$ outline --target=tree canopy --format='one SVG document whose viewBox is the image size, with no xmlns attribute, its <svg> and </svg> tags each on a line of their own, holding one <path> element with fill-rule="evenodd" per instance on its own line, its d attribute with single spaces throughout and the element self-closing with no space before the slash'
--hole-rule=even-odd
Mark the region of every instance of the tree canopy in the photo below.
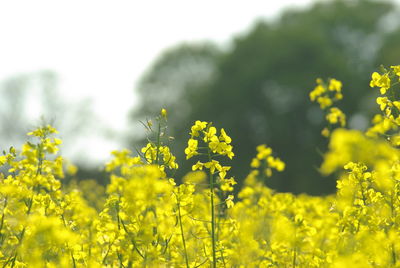
<svg viewBox="0 0 400 268">
<path fill-rule="evenodd" d="M 132 120 L 136 121 L 155 114 L 162 108 L 166 108 L 170 114 L 169 119 L 170 133 L 178 141 L 187 140 L 190 126 L 195 120 L 212 121 L 215 126 L 224 127 L 233 140 L 235 156 L 232 164 L 238 181 L 245 177 L 257 145 L 265 143 L 272 147 L 287 164 L 287 170 L 266 183 L 280 191 L 305 192 L 313 194 L 328 193 L 334 189 L 335 181 L 322 178 L 315 163 L 323 161 L 320 152 L 325 150 L 326 142 L 320 134 L 323 124 L 323 115 L 315 105 L 310 103 L 308 93 L 315 86 L 315 79 L 333 77 L 344 82 L 344 99 L 340 106 L 348 115 L 351 126 L 361 128 L 366 127 L 366 117 L 376 111 L 371 96 L 374 92 L 369 88 L 368 73 L 381 64 L 390 65 L 400 62 L 400 29 L 396 21 L 395 4 L 388 2 L 360 1 L 331 1 L 321 2 L 302 10 L 287 10 L 275 21 L 260 20 L 248 31 L 234 38 L 229 49 L 219 49 L 213 44 L 186 44 L 175 47 L 163 54 L 144 76 L 138 88 L 140 106 L 132 113 Z M 176 142 L 176 153 L 178 158 L 183 159 L 183 149 L 187 144 Z M 181 167 L 181 174 L 187 173 L 192 163 Z"/>
</svg>

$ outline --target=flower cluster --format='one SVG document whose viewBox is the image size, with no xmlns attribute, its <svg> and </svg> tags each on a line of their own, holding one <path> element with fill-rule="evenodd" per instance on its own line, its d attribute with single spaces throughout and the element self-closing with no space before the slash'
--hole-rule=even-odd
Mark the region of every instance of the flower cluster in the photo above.
<svg viewBox="0 0 400 268">
<path fill-rule="evenodd" d="M 342 88 L 342 83 L 339 81 L 335 79 L 330 79 L 328 85 L 326 85 L 322 79 L 318 78 L 316 81 L 317 85 L 314 89 L 314 90 L 310 92 L 309 96 L 311 101 L 315 101 L 319 103 L 321 109 L 325 109 L 330 107 L 332 106 L 334 101 L 340 100 L 344 97 L 343 96 L 341 92 Z"/>
<path fill-rule="evenodd" d="M 272 170 L 283 171 L 286 165 L 265 145 L 258 146 L 256 155 L 251 164 L 251 169 L 236 197 L 231 192 L 236 181 L 226 175 L 231 168 L 220 163 L 222 157 L 233 158 L 231 139 L 222 128 L 219 132 L 211 123 L 198 121 L 191 128 L 188 146 L 185 150 L 188 159 L 195 157 L 201 159 L 193 165 L 193 171 L 183 177 L 180 184 L 166 172 L 176 169 L 175 159 L 165 141 L 165 127 L 159 124 L 155 139 L 134 156 L 130 150 L 114 151 L 113 158 L 105 167 L 110 179 L 105 188 L 90 180 L 77 182 L 73 180 L 77 169 L 57 154 L 62 141 L 52 136 L 57 132 L 52 126 L 41 127 L 29 133 L 30 140 L 19 150 L 11 146 L 0 158 L 0 266 L 5 267 L 244 267 L 333 267 L 400 267 L 400 153 L 397 147 L 400 143 L 396 122 L 399 116 L 396 86 L 400 75 L 400 66 L 392 66 L 391 71 L 372 74 L 371 85 L 380 87 L 381 95 L 378 104 L 383 113 L 374 117 L 372 127 L 365 132 L 340 128 L 333 131 L 329 138 L 329 146 L 320 169 L 321 173 L 337 175 L 337 192 L 331 195 L 314 197 L 303 194 L 278 193 L 266 186 L 260 178 L 272 176 Z M 340 93 L 341 83 L 332 79 L 326 88 L 321 82 L 312 96 L 324 108 L 333 109 L 325 97 L 326 92 Z M 341 124 L 341 114 L 334 109 L 326 117 L 331 124 Z M 167 121 L 167 111 L 162 110 L 157 120 Z M 70 182 L 63 181 L 66 176 Z"/>
<path fill-rule="evenodd" d="M 316 79 L 317 85 L 314 90 L 310 92 L 309 97 L 312 102 L 317 102 L 320 104 L 320 108 L 326 112 L 325 117 L 329 124 L 329 127 L 324 128 L 322 131 L 322 135 L 328 138 L 332 130 L 332 125 L 338 125 L 341 127 L 345 127 L 346 123 L 346 117 L 344 113 L 337 107 L 333 107 L 334 102 L 341 100 L 343 96 L 341 92 L 342 90 L 342 82 L 335 79 L 329 79 L 329 85 L 325 84 L 321 78 Z"/>
<path fill-rule="evenodd" d="M 257 154 L 255 158 L 253 158 L 251 163 L 250 166 L 254 169 L 256 170 L 252 171 L 258 173 L 255 175 L 259 175 L 259 171 L 256 169 L 261 168 L 266 177 L 271 177 L 272 175 L 272 170 L 274 169 L 278 171 L 278 172 L 282 172 L 285 168 L 285 164 L 280 158 L 274 157 L 272 155 L 272 149 L 264 144 L 257 146 L 256 151 L 257 149 Z"/>
<path fill-rule="evenodd" d="M 380 90 L 380 96 L 376 100 L 382 113 L 375 115 L 372 122 L 373 124 L 370 128 L 367 133 L 368 136 L 373 137 L 383 136 L 390 140 L 394 146 L 398 146 L 400 141 L 397 132 L 400 125 L 400 97 L 398 93 L 400 77 L 400 65 L 393 66 L 388 70 L 381 66 L 381 74 L 375 71 L 372 75 L 370 83 L 370 87 L 378 87 Z"/>
<path fill-rule="evenodd" d="M 202 121 L 196 121 L 194 125 L 191 127 L 191 131 L 190 133 L 191 137 L 188 141 L 188 146 L 185 150 L 186 158 L 189 159 L 195 155 L 200 154 L 197 152 L 198 148 L 199 140 L 207 144 L 210 151 L 215 154 L 221 155 L 225 155 L 231 159 L 233 158 L 234 154 L 232 151 L 233 147 L 230 144 L 232 140 L 226 133 L 224 129 L 222 128 L 218 137 L 217 133 L 217 129 L 209 123 Z"/>
<path fill-rule="evenodd" d="M 206 161 L 202 162 L 198 160 L 192 167 L 192 171 L 199 170 L 208 169 L 212 175 L 218 173 L 222 191 L 231 191 L 233 190 L 232 186 L 237 182 L 232 178 L 226 178 L 227 172 L 232 167 L 221 165 L 219 161 L 213 159 L 218 156 L 226 156 L 231 159 L 233 158 L 234 154 L 232 150 L 231 139 L 226 133 L 224 129 L 222 128 L 219 135 L 217 135 L 217 129 L 210 123 L 202 121 L 196 121 L 194 125 L 191 127 L 190 138 L 188 141 L 188 145 L 185 149 L 186 158 L 189 159 L 197 155 L 205 157 Z M 204 146 L 199 148 L 199 143 Z"/>
<path fill-rule="evenodd" d="M 132 152 L 130 150 L 124 149 L 120 151 L 113 151 L 114 159 L 106 165 L 106 171 L 111 172 L 119 168 L 121 173 L 125 175 L 130 172 L 130 168 L 140 165 L 147 164 L 153 164 L 159 167 L 161 172 L 165 173 L 166 169 L 175 170 L 179 167 L 176 161 L 176 157 L 171 152 L 165 141 L 166 133 L 167 110 L 162 109 L 159 116 L 156 119 L 158 126 L 156 131 L 153 130 L 153 123 L 149 120 L 145 126 L 155 136 L 155 140 L 148 139 L 148 144 L 140 150 L 141 154 L 138 156 L 132 156 Z"/>
</svg>

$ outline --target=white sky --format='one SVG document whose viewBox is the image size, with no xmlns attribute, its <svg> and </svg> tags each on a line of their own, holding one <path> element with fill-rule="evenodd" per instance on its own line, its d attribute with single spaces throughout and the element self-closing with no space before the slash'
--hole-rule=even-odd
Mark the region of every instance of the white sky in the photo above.
<svg viewBox="0 0 400 268">
<path fill-rule="evenodd" d="M 199 1 L 179 0 L 157 1 L 132 1 L 70 0 L 66 1 L 52 0 L 1 0 L 0 5 L 0 81 L 12 75 L 20 73 L 40 71 L 44 69 L 56 71 L 60 79 L 59 87 L 65 97 L 70 100 L 77 100 L 87 97 L 92 98 L 94 111 L 107 125 L 118 131 L 123 131 L 126 125 L 126 113 L 134 106 L 134 86 L 143 73 L 164 49 L 183 41 L 213 40 L 218 44 L 227 44 L 233 35 L 247 30 L 258 17 L 270 18 L 286 7 L 303 7 L 314 0 L 259 0 L 241 1 L 223 0 L 217 1 L 207 0 Z M 89 157 L 104 159 L 109 156 L 109 151 L 119 145 L 112 141 L 107 142 L 88 136 L 81 143 L 91 145 Z"/>
</svg>

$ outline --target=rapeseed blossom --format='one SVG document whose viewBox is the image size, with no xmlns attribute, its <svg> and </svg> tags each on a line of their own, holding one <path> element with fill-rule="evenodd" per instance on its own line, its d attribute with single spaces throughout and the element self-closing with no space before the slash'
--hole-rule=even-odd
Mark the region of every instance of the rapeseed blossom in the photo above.
<svg viewBox="0 0 400 268">
<path fill-rule="evenodd" d="M 373 72 L 372 76 L 372 79 L 370 83 L 370 87 L 380 87 L 380 92 L 383 96 L 386 92 L 390 87 L 391 81 L 389 77 L 388 73 L 386 73 L 382 75 L 377 72 Z"/>
<path fill-rule="evenodd" d="M 329 137 L 332 131 L 333 125 L 338 125 L 341 127 L 345 127 L 346 123 L 346 117 L 344 113 L 337 107 L 333 107 L 332 105 L 343 98 L 342 91 L 342 82 L 333 78 L 329 79 L 328 85 L 322 79 L 318 78 L 316 81 L 318 85 L 311 91 L 309 95 L 312 102 L 317 102 L 320 104 L 320 108 L 325 111 L 325 118 L 328 122 L 329 126 L 324 128 L 321 132 L 322 136 Z"/>
<path fill-rule="evenodd" d="M 230 175 L 232 166 L 226 166 L 221 159 L 229 160 L 234 156 L 232 140 L 223 128 L 219 129 L 208 122 L 196 121 L 190 129 L 186 151 L 187 159 L 196 158 L 192 171 L 181 179 L 171 175 L 179 166 L 167 142 L 166 127 L 167 111 L 163 108 L 154 123 L 145 125 L 154 137 L 136 155 L 127 149 L 112 152 L 113 159 L 104 166 L 109 175 L 109 180 L 105 188 L 92 180 L 74 181 L 76 168 L 58 154 L 62 141 L 54 136 L 57 132 L 51 125 L 44 126 L 27 133 L 32 138 L 19 149 L 12 147 L 0 156 L 0 261 L 1 267 L 317 267 L 400 267 L 400 152 L 400 99 L 396 98 L 399 88 L 400 66 L 393 66 L 388 70 L 372 74 L 371 86 L 380 88 L 381 94 L 376 101 L 380 111 L 371 121 L 371 127 L 364 132 L 346 129 L 346 115 L 333 104 L 342 99 L 342 82 L 331 78 L 327 83 L 317 78 L 317 86 L 310 94 L 311 101 L 317 102 L 325 112 L 329 142 L 320 170 L 324 174 L 335 173 L 337 177 L 336 194 L 315 197 L 302 194 L 278 193 L 265 185 L 265 179 L 285 170 L 286 164 L 265 144 L 257 145 L 255 157 L 251 160 L 249 173 L 243 182 L 243 187 L 234 194 L 236 179 Z"/>
</svg>

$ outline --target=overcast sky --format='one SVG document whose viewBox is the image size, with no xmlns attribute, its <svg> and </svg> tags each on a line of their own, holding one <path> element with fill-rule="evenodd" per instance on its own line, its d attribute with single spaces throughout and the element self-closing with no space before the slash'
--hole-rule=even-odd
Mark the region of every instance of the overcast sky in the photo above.
<svg viewBox="0 0 400 268">
<path fill-rule="evenodd" d="M 67 0 L 63 1 L 51 0 L 1 0 L 0 6 L 0 81 L 19 73 L 30 73 L 46 69 L 55 71 L 60 78 L 59 88 L 66 99 L 74 101 L 87 97 L 92 98 L 94 111 L 105 124 L 120 132 L 124 130 L 127 111 L 134 106 L 134 86 L 143 73 L 163 50 L 184 41 L 212 40 L 221 45 L 228 45 L 233 35 L 240 33 L 249 28 L 258 17 L 272 18 L 283 9 L 289 7 L 304 7 L 314 0 L 281 0 L 277 1 L 259 0 L 250 1 L 214 0 L 191 1 L 187 0 L 151 1 L 135 1 Z M 113 146 L 119 146 L 114 141 L 105 142 L 88 137 L 81 143 L 92 146 L 89 157 L 106 158 Z"/>
</svg>

